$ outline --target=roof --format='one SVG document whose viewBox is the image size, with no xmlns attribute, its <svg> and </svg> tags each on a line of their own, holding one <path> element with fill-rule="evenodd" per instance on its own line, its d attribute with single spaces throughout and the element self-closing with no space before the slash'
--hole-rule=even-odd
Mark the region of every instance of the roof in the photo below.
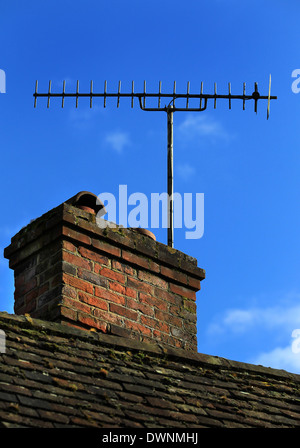
<svg viewBox="0 0 300 448">
<path fill-rule="evenodd" d="M 0 329 L 5 332 L 6 340 L 5 353 L 0 354 L 0 427 L 29 427 L 48 428 L 64 427 L 173 428 L 212 427 L 297 427 L 300 423 L 300 376 L 283 371 L 229 360 L 217 357 L 175 349 L 91 331 L 86 331 L 55 323 L 33 319 L 28 316 L 11 315 L 3 312 L 0 316 Z"/>
</svg>

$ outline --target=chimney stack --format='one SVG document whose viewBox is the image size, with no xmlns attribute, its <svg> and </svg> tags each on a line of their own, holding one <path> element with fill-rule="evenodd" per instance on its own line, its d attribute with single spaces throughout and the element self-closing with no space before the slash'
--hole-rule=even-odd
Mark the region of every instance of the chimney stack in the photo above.
<svg viewBox="0 0 300 448">
<path fill-rule="evenodd" d="M 72 198 L 32 222 L 20 231 L 11 239 L 11 243 L 4 251 L 5 258 L 9 259 L 9 265 L 14 271 L 15 280 L 14 309 L 16 314 L 28 314 L 33 317 L 69 325 L 88 330 L 92 328 L 103 332 L 153 343 L 155 342 L 192 351 L 197 351 L 196 323 L 196 293 L 200 288 L 200 281 L 205 278 L 205 272 L 197 266 L 196 259 L 156 241 L 152 233 L 141 229 L 127 229 L 120 226 L 101 228 L 96 224 L 96 215 L 104 206 L 98 203 L 96 195 L 88 192 L 80 192 Z"/>
</svg>

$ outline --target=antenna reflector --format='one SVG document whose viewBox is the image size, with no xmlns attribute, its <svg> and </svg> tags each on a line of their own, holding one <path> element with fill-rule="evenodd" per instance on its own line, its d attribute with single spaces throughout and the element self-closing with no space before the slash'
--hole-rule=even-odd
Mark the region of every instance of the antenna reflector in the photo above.
<svg viewBox="0 0 300 448">
<path fill-rule="evenodd" d="M 91 79 L 90 88 L 90 108 L 92 108 L 92 100 L 93 86 L 93 82 Z"/>
<path fill-rule="evenodd" d="M 269 119 L 270 111 L 270 106 L 271 90 L 271 75 L 270 73 L 269 80 L 269 86 L 268 99 L 267 114 L 267 120 Z"/>
<path fill-rule="evenodd" d="M 214 83 L 214 96 L 215 94 L 214 101 L 214 109 L 216 109 L 217 97 L 217 85 L 218 84 Z"/>
<path fill-rule="evenodd" d="M 203 82 L 201 82 L 200 95 L 200 110 L 202 107 L 202 101 L 203 87 Z"/>
<path fill-rule="evenodd" d="M 254 110 L 257 114 L 257 102 L 259 97 L 258 88 L 258 84 L 256 81 L 254 84 L 254 91 L 253 95 L 254 101 Z"/>
<path fill-rule="evenodd" d="M 175 103 L 176 89 L 176 81 L 174 81 L 173 96 L 173 107 L 175 107 Z"/>
<path fill-rule="evenodd" d="M 65 93 L 65 80 L 63 80 L 63 84 L 62 99 L 62 109 L 64 107 L 64 103 Z"/>
<path fill-rule="evenodd" d="M 37 96 L 38 82 L 36 79 L 35 90 L 35 97 L 34 104 L 34 108 L 36 108 L 37 98 L 36 94 Z"/>
<path fill-rule="evenodd" d="M 107 86 L 107 82 L 105 79 L 104 90 L 104 109 L 106 106 L 106 100 Z"/>
<path fill-rule="evenodd" d="M 131 104 L 131 108 L 133 108 L 134 102 L 134 81 L 132 81 L 132 91 Z"/>
<path fill-rule="evenodd" d="M 246 84 L 244 81 L 243 86 L 243 110 L 245 110 L 245 103 L 246 89 Z"/>
<path fill-rule="evenodd" d="M 121 85 L 121 81 L 119 81 L 118 90 L 118 97 L 117 104 L 117 108 L 119 108 L 120 98 Z"/>
<path fill-rule="evenodd" d="M 48 97 L 47 108 L 49 108 L 50 104 L 51 87 L 51 79 L 49 82 Z"/>
<path fill-rule="evenodd" d="M 228 90 L 229 104 L 229 109 L 231 109 L 231 84 L 229 81 L 228 86 Z"/>
<path fill-rule="evenodd" d="M 161 87 L 162 83 L 163 82 L 159 81 L 159 87 L 158 102 L 158 108 L 160 108 L 161 102 Z"/>
<path fill-rule="evenodd" d="M 187 82 L 187 92 L 186 97 L 187 95 L 186 105 L 187 110 L 189 106 L 189 96 L 190 86 L 190 82 Z"/>
<path fill-rule="evenodd" d="M 76 91 L 76 109 L 78 106 L 78 101 L 79 87 L 79 80 L 77 80 Z"/>
</svg>

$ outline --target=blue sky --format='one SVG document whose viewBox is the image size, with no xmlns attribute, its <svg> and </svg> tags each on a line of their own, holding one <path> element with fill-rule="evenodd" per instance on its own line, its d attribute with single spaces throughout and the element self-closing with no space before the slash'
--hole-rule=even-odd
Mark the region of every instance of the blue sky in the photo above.
<svg viewBox="0 0 300 448">
<path fill-rule="evenodd" d="M 142 112 L 137 105 L 131 110 L 129 100 L 121 101 L 119 109 L 113 100 L 103 109 L 103 102 L 95 100 L 90 110 L 88 100 L 81 99 L 77 111 L 73 99 L 66 100 L 63 111 L 59 101 L 52 100 L 48 110 L 44 99 L 39 99 L 37 109 L 33 108 L 33 95 L 36 78 L 41 91 L 46 91 L 51 78 L 53 91 L 61 92 L 64 78 L 67 91 L 75 91 L 77 78 L 82 91 L 88 91 L 90 80 L 94 80 L 94 91 L 103 91 L 104 81 L 108 80 L 108 90 L 117 90 L 118 80 L 122 80 L 122 90 L 129 90 L 134 79 L 136 91 L 143 89 L 145 79 L 148 91 L 157 91 L 160 80 L 164 91 L 171 90 L 176 79 L 178 92 L 185 90 L 189 80 L 191 93 L 198 92 L 202 80 L 205 92 L 212 93 L 216 81 L 219 93 L 226 92 L 230 81 L 233 94 L 240 94 L 245 81 L 248 93 L 252 93 L 255 80 L 261 94 L 267 94 L 269 73 L 272 73 L 272 94 L 279 98 L 271 103 L 270 120 L 266 121 L 266 102 L 259 103 L 257 116 L 248 102 L 244 112 L 240 101 L 234 102 L 230 111 L 227 102 L 218 101 L 216 111 L 210 103 L 205 113 L 174 113 L 174 190 L 180 193 L 205 193 L 204 236 L 198 240 L 187 240 L 183 229 L 175 229 L 175 248 L 198 258 L 198 265 L 206 270 L 207 276 L 197 297 L 198 317 L 198 348 L 201 352 L 241 361 L 261 364 L 300 373 L 300 355 L 292 352 L 292 330 L 300 328 L 300 216 L 299 212 L 300 166 L 300 95 L 292 92 L 292 71 L 300 68 L 299 25 L 300 3 L 295 0 L 261 0 L 147 1 L 135 0 L 39 2 L 12 0 L 1 5 L 0 26 L 1 39 L 0 68 L 6 73 L 6 94 L 0 94 L 1 204 L 0 241 L 1 254 L 15 233 L 30 221 L 82 190 L 117 193 L 120 185 L 127 185 L 128 193 L 141 192 L 147 195 L 166 191 L 166 113 Z M 0 260 L 0 309 L 13 313 L 13 274 L 3 256 Z M 166 243 L 166 230 L 154 229 L 157 240 Z"/>
</svg>

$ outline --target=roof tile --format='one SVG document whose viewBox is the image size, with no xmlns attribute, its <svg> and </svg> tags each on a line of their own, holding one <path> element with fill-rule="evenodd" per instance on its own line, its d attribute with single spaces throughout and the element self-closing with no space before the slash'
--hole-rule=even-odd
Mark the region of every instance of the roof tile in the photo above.
<svg viewBox="0 0 300 448">
<path fill-rule="evenodd" d="M 157 428 L 176 427 L 180 428 L 203 427 L 219 428 L 276 427 L 298 427 L 300 423 L 300 376 L 286 372 L 227 360 L 197 353 L 188 353 L 178 349 L 167 349 L 157 344 L 149 344 L 94 332 L 89 332 L 57 324 L 0 313 L 0 327 L 6 334 L 6 353 L 0 356 L 0 427 L 108 427 Z"/>
</svg>

